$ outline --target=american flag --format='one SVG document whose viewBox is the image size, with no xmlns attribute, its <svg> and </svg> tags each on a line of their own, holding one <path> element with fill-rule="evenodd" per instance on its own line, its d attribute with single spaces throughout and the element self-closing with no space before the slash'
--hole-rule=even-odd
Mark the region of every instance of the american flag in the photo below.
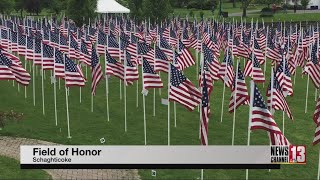
<svg viewBox="0 0 320 180">
<path fill-rule="evenodd" d="M 249 45 L 250 47 L 249 38 L 243 31 L 242 36 L 242 42 L 241 42 L 239 47 L 238 50 L 238 55 L 245 58 L 248 58 L 250 50 Z"/>
<path fill-rule="evenodd" d="M 320 123 L 317 123 L 317 126 L 315 132 L 315 136 L 313 141 L 313 145 L 315 145 L 319 143 L 320 141 Z"/>
<path fill-rule="evenodd" d="M 58 34 L 54 32 L 50 31 L 50 37 L 51 39 L 49 44 L 54 47 L 57 48 L 59 48 L 59 34 Z"/>
<path fill-rule="evenodd" d="M 63 34 L 59 34 L 59 39 L 60 37 L 59 42 L 59 50 L 65 52 L 69 52 L 69 46 L 66 38 Z"/>
<path fill-rule="evenodd" d="M 184 69 L 189 67 L 195 64 L 195 62 L 190 51 L 186 48 L 184 44 L 179 40 L 179 55 L 177 58 L 176 56 L 177 62 L 179 65 L 179 70 L 184 70 Z"/>
<path fill-rule="evenodd" d="M 33 60 L 34 54 L 34 47 L 33 36 L 27 36 L 26 55 L 26 59 L 29 60 Z"/>
<path fill-rule="evenodd" d="M 232 41 L 232 54 L 235 56 L 239 56 L 238 49 L 240 45 L 240 43 L 237 37 L 234 37 Z"/>
<path fill-rule="evenodd" d="M 114 59 L 108 52 L 107 50 L 106 55 L 106 75 L 112 75 L 117 77 L 122 80 L 124 79 L 124 66 L 119 62 Z"/>
<path fill-rule="evenodd" d="M 69 32 L 69 37 L 70 43 L 69 41 L 70 45 L 69 52 L 69 57 L 73 59 L 78 59 L 79 57 L 79 49 L 78 45 L 79 46 L 75 36 L 72 32 Z"/>
<path fill-rule="evenodd" d="M 8 66 L 6 66 L 6 65 L 0 58 L 0 80 L 15 80 L 15 76 L 12 72 Z M 0 55 L 1 56 L 3 56 L 2 52 Z"/>
<path fill-rule="evenodd" d="M 213 35 L 213 37 L 212 35 L 208 44 L 207 43 L 208 47 L 208 48 L 212 49 L 213 52 L 216 58 L 219 58 L 220 56 L 220 48 L 217 41 L 216 36 Z"/>
<path fill-rule="evenodd" d="M 208 88 L 206 80 L 206 73 L 204 70 L 203 79 L 202 95 L 201 110 L 201 123 L 200 127 L 201 135 L 201 144 L 204 145 L 208 145 L 208 126 L 210 109 L 210 105 L 209 97 Z"/>
<path fill-rule="evenodd" d="M 235 76 L 232 88 L 232 91 L 229 106 L 229 110 L 230 114 L 232 112 L 240 106 L 243 105 L 248 105 L 249 103 L 249 97 L 247 87 L 245 81 L 244 76 L 241 70 L 240 63 L 239 61 L 238 66 L 238 72 L 237 76 Z"/>
<path fill-rule="evenodd" d="M 108 38 L 108 47 L 107 49 L 108 53 L 112 56 L 110 57 L 116 58 L 120 58 L 119 55 L 119 44 L 115 36 L 111 34 L 110 34 Z"/>
<path fill-rule="evenodd" d="M 316 104 L 315 111 L 313 115 L 313 119 L 315 123 L 316 124 L 320 123 L 320 97 L 319 97 Z"/>
<path fill-rule="evenodd" d="M 91 60 L 92 79 L 92 84 L 91 89 L 92 95 L 95 95 L 96 91 L 96 88 L 98 84 L 102 78 L 103 77 L 101 65 L 99 62 L 99 58 L 97 54 L 96 50 L 93 45 L 92 47 Z"/>
<path fill-rule="evenodd" d="M 317 54 L 317 43 L 314 43 L 313 47 L 312 48 L 311 56 L 311 60 L 307 62 L 305 68 L 305 72 L 309 75 L 313 82 L 316 88 L 319 89 L 320 85 L 320 67 Z"/>
<path fill-rule="evenodd" d="M 155 71 L 157 72 L 161 71 L 169 73 L 168 72 L 168 67 L 169 61 L 165 53 L 157 46 L 155 48 Z"/>
<path fill-rule="evenodd" d="M 22 56 L 26 56 L 26 35 L 25 35 L 18 33 L 18 55 Z"/>
<path fill-rule="evenodd" d="M 219 62 L 214 55 L 214 52 L 210 49 L 204 44 L 203 45 L 204 60 L 206 66 L 207 64 L 210 73 L 211 79 L 215 81 L 219 80 L 219 76 L 218 75 L 220 64 Z"/>
<path fill-rule="evenodd" d="M 22 66 L 22 62 L 20 61 L 19 57 L 16 56 L 12 54 L 7 51 L 5 51 L 5 50 L 0 48 L 0 51 L 7 57 L 11 60 L 15 62 L 20 66 Z"/>
<path fill-rule="evenodd" d="M 55 59 L 54 68 L 54 73 L 55 77 L 64 78 L 65 76 L 65 69 L 63 57 L 64 57 L 63 53 L 56 48 L 55 49 L 55 57 L 54 61 Z"/>
<path fill-rule="evenodd" d="M 266 40 L 265 29 L 261 29 L 257 31 L 257 35 L 256 39 L 261 49 L 264 50 L 266 47 Z"/>
<path fill-rule="evenodd" d="M 271 88 L 272 84 L 271 79 L 270 82 L 267 93 L 268 101 L 267 99 L 269 109 L 280 110 L 281 110 L 287 113 L 288 117 L 292 120 L 293 120 L 293 117 L 290 109 L 288 103 L 287 103 L 284 95 L 283 94 L 278 81 L 277 78 L 274 77 L 273 84 L 273 88 Z M 272 105 L 271 103 L 272 101 Z"/>
<path fill-rule="evenodd" d="M 84 86 L 85 84 L 85 80 L 82 72 L 79 65 L 78 65 L 74 62 L 66 55 L 65 56 L 65 79 L 66 85 L 67 87 L 74 86 Z"/>
<path fill-rule="evenodd" d="M 181 40 L 183 43 L 184 44 L 188 47 L 190 46 L 190 43 L 188 31 L 185 27 L 183 30 L 182 36 L 182 40 Z"/>
<path fill-rule="evenodd" d="M 52 70 L 54 67 L 54 51 L 53 47 L 50 46 L 46 44 L 43 44 L 43 49 L 42 54 L 43 52 L 42 66 L 43 70 Z"/>
<path fill-rule="evenodd" d="M 218 75 L 220 79 L 224 82 L 227 87 L 231 87 L 232 86 L 232 82 L 234 78 L 234 71 L 232 57 L 230 49 L 228 49 L 226 53 L 225 51 L 225 55 L 224 59 L 219 68 Z"/>
<path fill-rule="evenodd" d="M 269 137 L 272 145 L 289 145 L 289 141 L 286 138 L 282 133 L 269 110 L 268 110 L 266 105 L 260 92 L 255 84 L 254 83 L 253 96 L 255 96 L 251 99 L 253 99 L 251 110 L 250 130 L 257 130 L 259 129 L 267 131 L 269 133 Z"/>
<path fill-rule="evenodd" d="M 105 46 L 107 38 L 107 36 L 103 31 L 99 30 L 98 35 L 97 48 L 97 52 L 100 54 L 104 54 L 105 52 Z"/>
<path fill-rule="evenodd" d="M 11 48 L 12 52 L 18 52 L 18 33 L 12 30 L 11 31 Z"/>
<path fill-rule="evenodd" d="M 1 35 L 0 42 L 2 47 L 7 50 L 9 49 L 10 41 L 9 43 L 8 30 L 6 29 L 1 29 L 1 26 L 0 28 Z"/>
<path fill-rule="evenodd" d="M 163 88 L 163 84 L 160 78 L 160 77 L 154 70 L 147 60 L 144 57 L 143 62 L 143 89 L 156 88 Z"/>
<path fill-rule="evenodd" d="M 264 64 L 265 62 L 264 54 L 258 43 L 256 39 L 254 39 L 254 45 L 253 52 L 255 55 L 255 56 L 260 64 Z"/>
<path fill-rule="evenodd" d="M 80 62 L 81 62 L 87 65 L 91 65 L 91 56 L 87 48 L 86 44 L 84 40 L 81 40 L 80 50 L 80 54 L 79 58 Z"/>
<path fill-rule="evenodd" d="M 42 64 L 42 60 L 41 56 L 42 58 L 41 52 L 42 54 L 42 43 L 41 39 L 39 39 L 35 38 L 34 47 L 35 48 L 34 51 L 33 63 L 36 65 L 37 65 L 41 66 Z"/>
<path fill-rule="evenodd" d="M 211 76 L 211 74 L 208 67 L 208 62 L 204 62 L 203 70 L 201 66 L 200 65 L 199 76 L 199 87 L 204 87 L 203 80 L 203 72 L 205 75 L 206 83 L 209 95 L 210 95 L 213 89 L 213 80 Z"/>
<path fill-rule="evenodd" d="M 170 85 L 169 96 L 169 100 L 177 102 L 181 104 L 191 111 L 195 109 L 195 107 L 199 105 L 201 101 L 201 92 L 193 85 L 191 81 L 184 76 L 181 71 L 180 71 L 175 67 L 171 64 L 170 67 L 171 74 L 170 75 Z"/>
<path fill-rule="evenodd" d="M 166 54 L 170 61 L 171 60 L 173 59 L 173 53 L 172 48 L 166 40 L 165 38 L 164 40 L 164 38 L 160 36 L 160 49 Z"/>
<path fill-rule="evenodd" d="M 278 50 L 277 48 L 276 50 L 274 43 L 275 43 L 272 38 L 270 34 L 269 36 L 271 37 L 268 38 L 266 52 L 266 57 L 272 60 L 277 62 L 281 60 L 282 57 L 281 56 Z"/>
<path fill-rule="evenodd" d="M 125 72 L 125 82 L 127 86 L 130 85 L 132 85 L 134 81 L 140 80 L 139 79 L 139 73 L 137 67 L 138 66 L 133 65 L 133 64 L 131 60 L 131 54 L 128 52 L 126 52 L 126 57 L 125 61 L 126 60 L 124 68 Z"/>
<path fill-rule="evenodd" d="M 293 95 L 293 89 L 291 79 L 291 74 L 290 74 L 288 65 L 285 59 L 284 57 L 282 61 L 276 71 L 276 76 L 280 86 L 285 96 L 289 95 L 289 96 Z"/>
<path fill-rule="evenodd" d="M 6 66 L 8 69 L 4 72 L 7 73 L 8 73 L 7 70 L 10 70 L 12 74 L 13 77 L 14 75 L 14 79 L 20 84 L 25 86 L 29 85 L 30 79 L 30 74 L 21 66 L 14 61 L 11 60 L 1 52 L 0 53 L 0 63 L 2 67 Z"/>
<path fill-rule="evenodd" d="M 260 66 L 260 64 L 257 59 L 255 55 L 251 53 L 251 54 L 249 58 L 246 63 L 244 71 L 244 75 L 247 77 L 248 76 L 252 78 L 256 83 L 261 83 L 265 82 L 265 78 L 262 70 Z M 253 61 L 252 59 L 253 57 Z"/>
</svg>

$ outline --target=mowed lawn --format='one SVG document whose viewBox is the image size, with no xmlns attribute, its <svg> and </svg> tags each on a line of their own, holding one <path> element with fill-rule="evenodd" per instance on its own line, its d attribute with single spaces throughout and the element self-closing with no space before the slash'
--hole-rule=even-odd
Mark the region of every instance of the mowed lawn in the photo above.
<svg viewBox="0 0 320 180">
<path fill-rule="evenodd" d="M 17 160 L 10 158 L 2 156 L 0 156 L 0 179 L 43 179 L 41 180 L 47 179 L 51 179 L 51 176 L 44 171 L 42 170 L 21 170 L 20 168 L 20 164 Z"/>
<path fill-rule="evenodd" d="M 38 66 L 36 80 L 36 106 L 33 106 L 32 87 L 32 80 L 27 88 L 27 98 L 24 97 L 24 88 L 20 87 L 19 93 L 17 84 L 13 85 L 12 81 L 0 81 L 0 105 L 1 111 L 8 111 L 13 110 L 24 114 L 24 119 L 20 123 L 12 122 L 8 123 L 0 133 L 2 135 L 32 138 L 50 141 L 64 144 L 101 145 L 100 138 L 106 138 L 106 145 L 144 145 L 142 90 L 141 78 L 139 81 L 138 94 L 139 107 L 136 107 L 136 83 L 132 86 L 127 87 L 127 133 L 124 129 L 124 95 L 120 101 L 119 79 L 112 77 L 109 81 L 109 94 L 110 122 L 107 121 L 107 107 L 105 91 L 105 80 L 101 81 L 97 90 L 97 94 L 94 98 L 94 112 L 91 112 L 91 85 L 90 70 L 88 69 L 88 81 L 82 91 L 82 100 L 80 104 L 80 87 L 70 87 L 69 104 L 71 134 L 72 138 L 67 140 L 67 127 L 65 94 L 64 81 L 60 81 L 60 89 L 57 81 L 57 94 L 58 126 L 55 127 L 53 85 L 50 81 L 50 71 L 46 71 L 46 77 L 44 81 L 45 105 L 46 114 L 42 116 L 41 79 Z M 308 112 L 304 114 L 307 77 L 301 77 L 301 68 L 298 68 L 298 73 L 294 87 L 294 96 L 286 98 L 295 119 L 294 123 L 285 116 L 285 134 L 291 143 L 298 145 L 305 144 L 307 148 L 307 165 L 282 165 L 280 170 L 249 170 L 249 179 L 315 179 L 317 175 L 319 146 L 312 146 L 315 127 L 312 117 L 315 105 L 315 89 L 310 79 L 308 106 Z M 211 97 L 211 114 L 209 125 L 209 145 L 231 145 L 232 127 L 232 114 L 227 112 L 230 96 L 230 90 L 226 87 L 224 106 L 223 122 L 220 122 L 223 83 L 219 81 L 214 83 L 214 87 Z M 151 90 L 146 98 L 147 138 L 147 145 L 167 145 L 167 106 L 161 104 L 161 98 L 167 98 L 167 77 L 166 73 L 161 73 L 161 78 L 165 86 L 159 95 L 159 90 L 155 90 L 156 100 L 156 116 L 153 118 L 153 90 Z M 173 103 L 171 103 L 171 145 L 199 145 L 199 114 L 197 110 L 190 112 L 180 105 L 176 105 L 177 122 L 175 128 Z M 157 170 L 157 178 L 151 176 L 151 170 L 138 170 L 143 179 L 196 179 L 200 177 L 200 170 L 185 169 L 181 170 L 162 170 Z M 249 111 L 249 106 L 241 106 L 236 113 L 235 145 L 246 145 Z M 210 179 L 245 179 L 245 170 L 204 170 L 204 177 Z M 259 130 L 251 133 L 251 145 L 269 145 L 268 135 L 265 131 Z M 185 70 L 184 74 L 197 85 L 196 72 L 196 65 Z M 279 126 L 282 130 L 282 111 L 277 111 L 274 117 Z M 270 62 L 268 61 L 266 76 L 268 83 L 270 78 Z M 267 86 L 263 87 L 260 83 L 259 88 L 264 96 Z M 241 68 L 245 67 L 241 58 Z M 249 90 L 249 78 L 247 78 L 247 85 Z M 104 67 L 103 57 L 100 61 Z M 28 63 L 27 70 L 31 73 Z M 87 71 L 83 66 L 84 75 Z M 122 95 L 124 89 L 122 84 Z M 138 68 L 141 74 L 141 67 Z"/>
</svg>

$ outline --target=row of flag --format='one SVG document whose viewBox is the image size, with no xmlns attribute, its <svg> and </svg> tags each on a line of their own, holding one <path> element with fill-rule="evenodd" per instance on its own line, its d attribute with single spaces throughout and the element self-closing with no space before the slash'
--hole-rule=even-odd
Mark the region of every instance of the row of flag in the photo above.
<svg viewBox="0 0 320 180">
<path fill-rule="evenodd" d="M 62 21 L 60 25 L 48 20 L 44 22 L 26 18 L 22 19 L 12 17 L 0 18 L 0 78 L 14 80 L 23 85 L 27 86 L 31 80 L 30 75 L 23 66 L 19 57 L 24 56 L 27 61 L 32 61 L 34 65 L 39 66 L 44 70 L 51 70 L 54 77 L 64 79 L 67 87 L 74 86 L 84 86 L 87 78 L 82 71 L 83 66 L 91 68 L 91 92 L 94 97 L 100 81 L 111 76 L 117 77 L 128 86 L 132 85 L 139 80 L 139 65 L 142 69 L 143 90 L 154 88 L 164 88 L 159 72 L 168 73 L 169 79 L 168 99 L 182 105 L 192 112 L 199 105 L 201 110 L 200 139 L 201 144 L 208 145 L 208 126 L 210 114 L 210 97 L 215 82 L 221 80 L 226 88 L 230 88 L 231 94 L 228 110 L 232 114 L 242 105 L 250 105 L 250 117 L 249 124 L 251 130 L 261 129 L 268 132 L 272 145 L 286 145 L 290 143 L 277 125 L 273 116 L 274 110 L 282 110 L 293 121 L 293 116 L 285 97 L 294 95 L 292 77 L 296 75 L 296 68 L 301 67 L 304 73 L 310 77 L 316 89 L 320 87 L 319 46 L 319 31 L 318 26 L 303 27 L 292 23 L 286 24 L 281 22 L 266 26 L 262 23 L 241 23 L 221 22 L 212 20 L 196 22 L 178 18 L 166 20 L 159 24 L 153 24 L 149 22 L 138 22 L 122 16 L 113 16 L 79 27 L 69 21 Z M 272 64 L 271 78 L 266 92 L 267 102 L 266 104 L 256 84 L 266 83 L 266 64 L 270 59 Z M 197 73 L 195 74 L 199 81 L 198 85 L 193 84 L 184 73 L 184 70 L 197 64 Z M 250 77 L 253 82 L 249 97 L 245 77 Z M 319 129 L 319 110 L 316 110 L 314 118 Z M 247 60 L 242 70 L 239 59 Z M 320 139 L 319 130 L 316 133 L 316 138 Z M 192 48 L 195 52 L 196 58 L 191 52 Z M 105 69 L 101 63 L 102 57 Z M 320 107 L 319 101 L 316 108 Z"/>
</svg>

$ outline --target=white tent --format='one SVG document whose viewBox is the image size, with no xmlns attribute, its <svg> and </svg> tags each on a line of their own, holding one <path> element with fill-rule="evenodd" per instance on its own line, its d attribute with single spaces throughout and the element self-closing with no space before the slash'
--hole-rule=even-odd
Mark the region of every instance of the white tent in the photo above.
<svg viewBox="0 0 320 180">
<path fill-rule="evenodd" d="M 99 13 L 130 13 L 130 10 L 127 8 L 123 6 L 114 0 L 98 0 L 97 3 L 97 7 L 96 12 Z"/>
</svg>

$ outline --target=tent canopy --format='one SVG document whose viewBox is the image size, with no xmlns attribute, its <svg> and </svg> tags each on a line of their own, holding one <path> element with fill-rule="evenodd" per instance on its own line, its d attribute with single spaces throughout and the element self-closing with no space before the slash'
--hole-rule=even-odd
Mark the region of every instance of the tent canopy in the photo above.
<svg viewBox="0 0 320 180">
<path fill-rule="evenodd" d="M 96 12 L 99 13 L 130 13 L 130 10 L 127 8 L 123 6 L 114 0 L 98 0 L 97 3 L 97 7 Z"/>
</svg>

